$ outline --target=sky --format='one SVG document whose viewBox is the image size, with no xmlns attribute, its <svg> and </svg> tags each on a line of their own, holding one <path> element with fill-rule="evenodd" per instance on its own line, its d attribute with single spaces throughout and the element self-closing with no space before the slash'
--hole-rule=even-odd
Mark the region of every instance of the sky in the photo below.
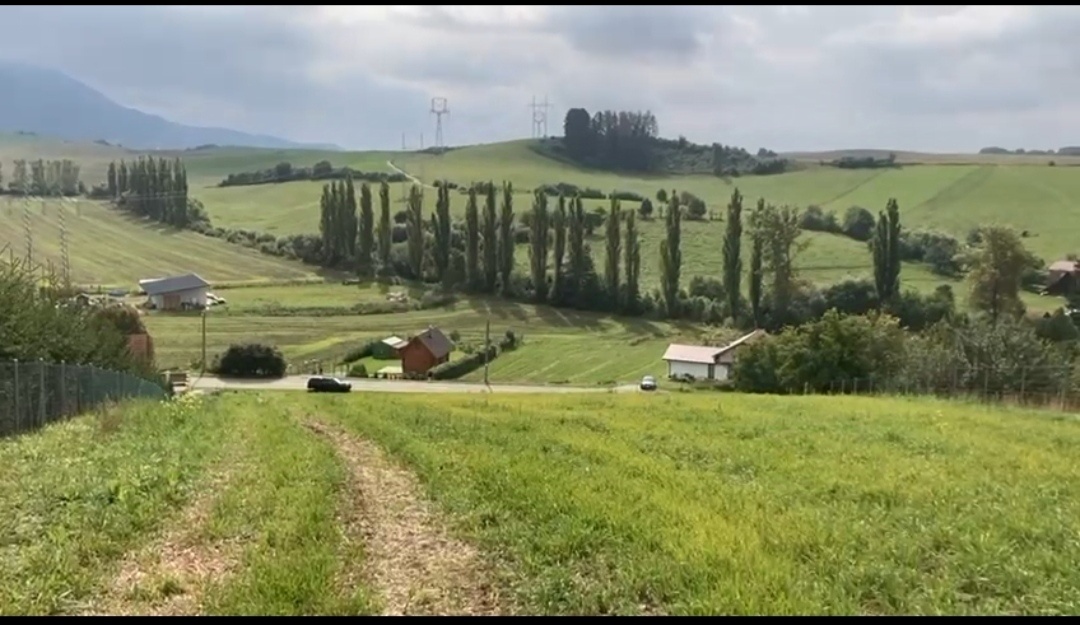
<svg viewBox="0 0 1080 625">
<path fill-rule="evenodd" d="M 1038 150 L 1080 143 L 1080 6 L 378 6 L 372 7 L 283 5 L 279 6 L 0 6 L 0 58 L 57 68 L 99 90 L 117 102 L 185 124 L 226 127 L 307 142 L 327 142 L 354 149 L 400 149 L 403 135 L 410 150 L 434 141 L 431 97 L 446 97 L 450 112 L 443 129 L 445 144 L 460 145 L 530 137 L 532 126 L 531 98 L 549 98 L 548 134 L 560 134 L 567 108 L 650 110 L 657 116 L 661 136 L 781 151 L 808 151 L 851 148 L 968 152 L 990 145 Z"/>
</svg>

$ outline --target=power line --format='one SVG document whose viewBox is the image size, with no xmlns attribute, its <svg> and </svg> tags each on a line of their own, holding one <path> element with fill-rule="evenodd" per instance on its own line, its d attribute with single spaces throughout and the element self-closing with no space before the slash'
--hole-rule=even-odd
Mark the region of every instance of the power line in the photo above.
<svg viewBox="0 0 1080 625">
<path fill-rule="evenodd" d="M 535 96 L 533 96 L 531 104 L 527 105 L 532 109 L 532 138 L 543 138 L 547 136 L 547 109 L 552 106 L 548 101 L 546 94 L 542 103 L 538 103 Z"/>
</svg>

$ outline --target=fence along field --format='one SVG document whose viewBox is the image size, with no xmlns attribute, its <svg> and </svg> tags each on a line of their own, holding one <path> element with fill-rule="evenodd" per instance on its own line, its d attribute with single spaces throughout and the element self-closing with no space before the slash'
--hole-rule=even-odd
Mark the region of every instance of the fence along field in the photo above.
<svg viewBox="0 0 1080 625">
<path fill-rule="evenodd" d="M 458 549 L 473 552 L 491 568 L 500 607 L 527 614 L 916 614 L 1076 614 L 1080 523 L 1080 468 L 1070 453 L 1080 442 L 1080 424 L 1062 414 L 916 398 L 794 397 L 694 394 L 555 396 L 411 396 L 315 397 L 286 392 L 192 397 L 162 405 L 135 402 L 0 442 L 0 532 L 9 537 L 0 574 L 0 614 L 379 614 L 388 610 L 385 579 L 412 584 L 402 561 L 365 542 L 352 520 L 357 500 L 347 474 L 363 456 L 344 456 L 342 445 L 377 444 L 422 482 L 408 505 L 422 505 L 424 491 Z M 393 519 L 393 508 L 368 509 L 367 513 Z M 433 605 L 417 600 L 410 609 L 422 613 Z M 375 569 L 390 578 L 367 577 Z"/>
<path fill-rule="evenodd" d="M 131 375 L 90 366 L 40 361 L 22 362 L 16 361 L 0 362 L 0 437 L 35 430 L 53 422 L 89 412 L 103 405 L 130 399 L 162 400 L 167 396 L 163 386 Z"/>
</svg>

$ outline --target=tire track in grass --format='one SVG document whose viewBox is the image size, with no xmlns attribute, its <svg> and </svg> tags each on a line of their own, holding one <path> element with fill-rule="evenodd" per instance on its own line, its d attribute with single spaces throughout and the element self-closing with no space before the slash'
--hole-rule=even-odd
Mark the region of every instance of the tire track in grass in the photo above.
<svg viewBox="0 0 1080 625">
<path fill-rule="evenodd" d="M 364 571 L 347 572 L 347 583 L 355 583 L 356 577 L 364 577 L 382 599 L 382 615 L 494 615 L 506 613 L 489 570 L 474 547 L 452 538 L 421 495 L 416 478 L 408 471 L 394 464 L 376 445 L 309 416 L 304 424 L 332 445 L 348 467 L 350 478 L 349 512 L 345 517 L 346 531 L 355 540 L 364 540 L 366 557 Z"/>
<path fill-rule="evenodd" d="M 121 562 L 120 569 L 103 596 L 87 615 L 105 615 L 128 616 L 132 615 L 165 616 L 198 615 L 202 612 L 202 596 L 208 582 L 221 580 L 235 570 L 240 552 L 239 540 L 232 539 L 205 541 L 202 535 L 219 497 L 239 469 L 235 454 L 241 448 L 237 446 L 228 453 L 197 496 L 180 513 L 178 519 L 147 545 L 126 555 Z"/>
</svg>

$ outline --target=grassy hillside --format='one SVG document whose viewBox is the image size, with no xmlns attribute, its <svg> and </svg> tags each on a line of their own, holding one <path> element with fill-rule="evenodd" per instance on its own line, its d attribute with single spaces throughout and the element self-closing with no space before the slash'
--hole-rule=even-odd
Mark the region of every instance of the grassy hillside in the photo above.
<svg viewBox="0 0 1080 625">
<path fill-rule="evenodd" d="M 102 203 L 84 200 L 64 202 L 72 281 L 77 284 L 135 288 L 139 279 L 189 272 L 196 272 L 215 283 L 244 283 L 318 278 L 315 269 L 191 232 L 177 231 L 139 220 L 109 208 Z M 58 270 L 61 262 L 60 223 L 60 202 L 51 200 L 45 203 L 31 201 L 30 209 L 34 255 L 35 261 L 44 264 L 50 260 Z M 20 257 L 25 256 L 24 203 L 9 196 L 0 196 L 0 249 Z"/>
<path fill-rule="evenodd" d="M 1078 423 L 1065 415 L 913 399 L 678 394 L 501 396 L 374 394 L 345 398 L 286 393 L 234 394 L 162 405 L 132 404 L 50 426 L 35 434 L 0 442 L 0 462 L 9 469 L 0 485 L 0 530 L 7 539 L 0 574 L 0 614 L 315 615 L 430 613 L 619 614 L 852 614 L 1076 614 L 1080 466 L 1070 453 L 1080 442 Z"/>
</svg>

